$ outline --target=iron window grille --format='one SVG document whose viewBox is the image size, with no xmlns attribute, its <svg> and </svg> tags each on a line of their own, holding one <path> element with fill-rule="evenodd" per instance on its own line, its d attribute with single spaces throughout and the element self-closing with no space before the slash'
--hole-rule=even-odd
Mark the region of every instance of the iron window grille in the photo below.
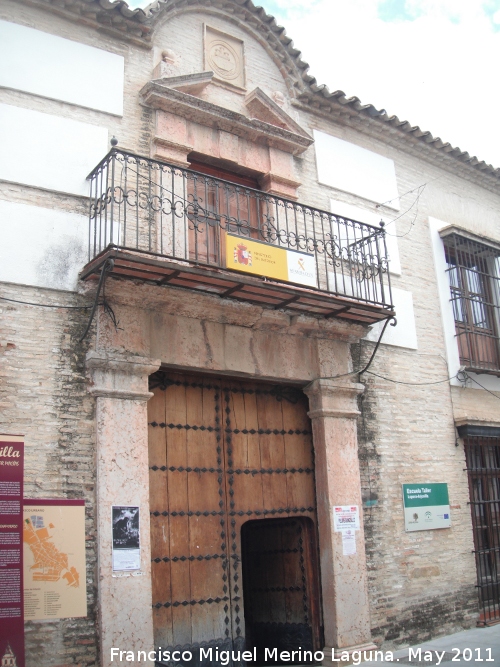
<svg viewBox="0 0 500 667">
<path fill-rule="evenodd" d="M 468 370 L 484 373 L 500 374 L 500 247 L 491 246 L 459 233 L 449 233 L 443 238 L 455 325 L 460 361 Z"/>
<path fill-rule="evenodd" d="M 474 550 L 477 574 L 477 587 L 479 596 L 480 614 L 479 623 L 485 625 L 498 622 L 500 618 L 500 428 L 476 427 L 468 425 L 459 428 L 459 433 L 464 439 L 466 461 L 469 483 L 470 502 L 474 540 Z"/>
</svg>

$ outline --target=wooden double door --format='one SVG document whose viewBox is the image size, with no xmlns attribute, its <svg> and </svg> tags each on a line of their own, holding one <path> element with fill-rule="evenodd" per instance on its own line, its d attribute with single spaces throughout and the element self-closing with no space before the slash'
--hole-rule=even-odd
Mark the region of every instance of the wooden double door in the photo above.
<svg viewBox="0 0 500 667">
<path fill-rule="evenodd" d="M 164 650 L 176 648 L 192 651 L 192 664 L 221 664 L 215 650 L 257 650 L 259 657 L 265 647 L 286 650 L 321 648 L 321 619 L 314 470 L 311 427 L 307 414 L 307 399 L 300 390 L 246 382 L 193 376 L 160 371 L 150 378 L 154 396 L 149 402 L 150 503 L 151 517 L 154 642 Z"/>
</svg>

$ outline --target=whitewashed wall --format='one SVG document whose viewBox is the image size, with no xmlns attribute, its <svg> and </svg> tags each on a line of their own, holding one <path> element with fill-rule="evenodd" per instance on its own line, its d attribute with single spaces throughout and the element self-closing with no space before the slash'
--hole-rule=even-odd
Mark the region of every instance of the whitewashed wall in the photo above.
<svg viewBox="0 0 500 667">
<path fill-rule="evenodd" d="M 440 230 L 451 224 L 434 218 L 429 218 L 429 224 L 440 303 L 442 321 L 448 365 L 449 377 L 456 376 L 461 366 L 460 362 L 458 344 L 456 338 L 456 333 L 453 309 L 451 302 L 450 286 L 446 269 L 446 262 L 443 242 L 439 234 Z M 468 371 L 469 375 L 479 381 L 483 386 L 492 391 L 500 391 L 500 378 L 486 374 L 479 375 Z M 457 386 L 463 386 L 459 380 L 453 378 L 450 383 Z M 467 386 L 482 391 L 479 386 L 472 382 Z"/>
<path fill-rule="evenodd" d="M 105 155 L 108 150 L 108 129 L 101 127 L 10 105 L 0 104 L 0 144 L 2 152 L 0 163 L 0 179 L 78 195 L 89 195 L 89 185 L 86 179 L 87 175 Z"/>
<path fill-rule="evenodd" d="M 382 339 L 382 343 L 389 345 L 411 349 L 418 349 L 418 345 L 414 312 L 412 292 L 392 287 L 392 293 L 393 301 L 395 308 L 397 323 L 394 327 L 390 324 L 387 326 Z M 372 326 L 369 333 L 365 337 L 366 340 L 377 341 L 385 323 L 381 322 Z"/>
<path fill-rule="evenodd" d="M 44 32 L 6 21 L 0 21 L 0 86 L 28 92 L 45 97 L 118 115 L 123 114 L 124 57 Z"/>
<path fill-rule="evenodd" d="M 78 272 L 82 269 L 88 258 L 88 219 L 82 215 L 0 200 L 0 281 L 65 290 L 76 290 Z"/>
<path fill-rule="evenodd" d="M 399 203 L 394 162 L 390 159 L 354 144 L 345 141 L 320 131 L 314 130 L 317 171 L 319 182 L 343 191 L 355 194 L 368 200 L 399 210 Z"/>
</svg>

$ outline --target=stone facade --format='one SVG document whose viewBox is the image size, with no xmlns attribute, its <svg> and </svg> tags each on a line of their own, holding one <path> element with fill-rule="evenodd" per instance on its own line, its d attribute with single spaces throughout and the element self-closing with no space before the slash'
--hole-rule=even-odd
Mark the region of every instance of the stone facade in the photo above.
<svg viewBox="0 0 500 667">
<path fill-rule="evenodd" d="M 146 404 L 149 395 L 146 377 L 160 367 L 301 386 L 309 397 L 317 470 L 325 650 L 375 644 L 389 649 L 475 625 L 478 615 L 473 539 L 463 444 L 456 438 L 457 423 L 498 424 L 498 385 L 488 393 L 475 387 L 450 386 L 447 354 L 429 217 L 499 242 L 497 176 L 402 130 L 320 93 L 271 22 L 249 2 L 164 3 L 147 21 L 98 2 L 50 3 L 4 0 L 0 8 L 0 20 L 25 26 L 124 58 L 123 116 L 10 87 L 0 87 L 0 103 L 104 128 L 124 149 L 186 167 L 192 153 L 219 166 L 259 177 L 262 190 L 329 211 L 332 198 L 385 219 L 387 234 L 396 236 L 402 272 L 391 275 L 392 287 L 411 293 L 418 347 L 381 345 L 367 374 L 347 375 L 367 365 L 374 347 L 363 324 L 243 303 L 166 285 L 112 278 L 106 280 L 106 300 L 113 309 L 117 325 L 100 306 L 88 337 L 81 342 L 96 292 L 96 281 L 80 281 L 71 291 L 50 289 L 42 280 L 34 285 L 21 276 L 1 282 L 1 432 L 26 435 L 25 495 L 29 497 L 86 498 L 88 618 L 26 623 L 27 665 L 47 667 L 108 665 L 110 648 L 126 638 L 140 650 L 152 647 L 150 566 L 137 578 L 110 579 L 109 510 L 126 487 L 129 501 L 148 511 Z M 390 202 L 375 202 L 320 181 L 312 136 L 316 130 L 394 161 L 400 211 Z M 452 529 L 405 533 L 401 499 L 402 482 L 448 482 L 452 516 Z M 80 195 L 9 177 L 0 180 L 0 201 L 40 209 L 87 215 L 89 201 Z M 360 504 L 365 527 L 358 534 L 358 552 L 351 562 L 341 555 L 340 535 L 331 530 L 331 507 L 336 504 Z M 147 562 L 149 531 L 144 521 L 142 539 Z M 210 58 L 219 65 L 214 77 L 208 74 Z M 226 34 L 226 49 L 213 54 Z"/>
</svg>

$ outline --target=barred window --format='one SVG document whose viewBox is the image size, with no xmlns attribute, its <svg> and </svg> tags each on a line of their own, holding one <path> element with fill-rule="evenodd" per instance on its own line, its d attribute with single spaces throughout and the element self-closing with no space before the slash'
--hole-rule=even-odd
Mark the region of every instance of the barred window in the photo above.
<svg viewBox="0 0 500 667">
<path fill-rule="evenodd" d="M 443 238 L 455 325 L 460 358 L 460 362 L 469 370 L 500 374 L 500 350 L 499 343 L 500 321 L 500 247 L 479 242 L 468 236 L 463 236 L 454 232 L 446 234 Z"/>
<path fill-rule="evenodd" d="M 458 427 L 459 434 L 464 440 L 468 476 L 474 543 L 474 550 L 477 572 L 477 584 L 480 606 L 480 624 L 488 625 L 500 621 L 500 428 L 467 424 Z"/>
</svg>

